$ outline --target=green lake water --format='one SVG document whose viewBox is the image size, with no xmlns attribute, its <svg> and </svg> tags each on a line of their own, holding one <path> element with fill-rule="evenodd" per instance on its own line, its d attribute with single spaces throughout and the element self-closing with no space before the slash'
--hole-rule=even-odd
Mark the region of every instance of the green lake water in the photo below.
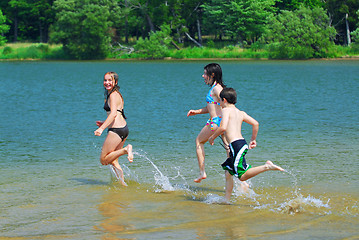
<svg viewBox="0 0 359 240">
<path fill-rule="evenodd" d="M 205 97 L 209 89 L 201 78 L 206 61 L 153 61 L 25 62 L 0 62 L 0 235 L 2 239 L 359 239 L 359 71 L 359 60 L 324 61 L 220 61 L 225 84 L 236 89 L 238 94 L 237 107 L 245 111 L 259 121 L 258 147 L 248 152 L 246 159 L 253 166 L 261 165 L 268 159 L 285 168 L 287 172 L 266 172 L 250 180 L 251 190 L 244 194 L 236 182 L 231 205 L 222 204 L 224 193 L 224 173 L 220 165 L 226 158 L 226 153 L 217 139 L 214 146 L 205 145 L 207 179 L 198 184 L 192 181 L 199 174 L 195 150 L 195 138 L 208 119 L 208 115 L 186 116 L 188 110 L 206 106 Z M 99 164 L 99 156 L 105 136 L 97 137 L 93 134 L 96 120 L 104 120 L 106 116 L 103 106 L 103 74 L 115 70 L 120 76 L 119 84 L 125 101 L 125 109 L 130 133 L 127 142 L 134 146 L 134 163 L 129 163 L 124 156 L 120 161 L 129 187 L 121 187 L 113 178 L 108 167 Z M 243 131 L 246 139 L 250 138 L 251 128 L 245 124 Z"/>
</svg>

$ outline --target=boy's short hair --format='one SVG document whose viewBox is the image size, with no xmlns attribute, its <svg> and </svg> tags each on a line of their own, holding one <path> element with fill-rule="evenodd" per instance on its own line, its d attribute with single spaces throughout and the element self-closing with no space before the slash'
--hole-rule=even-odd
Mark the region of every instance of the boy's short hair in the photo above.
<svg viewBox="0 0 359 240">
<path fill-rule="evenodd" d="M 228 103 L 232 104 L 236 104 L 237 100 L 237 95 L 235 89 L 231 88 L 224 88 L 220 93 L 220 97 L 222 100 L 222 102 L 224 98 L 226 99 Z"/>
</svg>

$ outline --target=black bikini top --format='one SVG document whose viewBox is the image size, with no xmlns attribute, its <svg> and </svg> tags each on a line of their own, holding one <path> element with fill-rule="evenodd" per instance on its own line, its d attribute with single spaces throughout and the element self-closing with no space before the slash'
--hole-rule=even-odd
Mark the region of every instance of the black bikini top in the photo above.
<svg viewBox="0 0 359 240">
<path fill-rule="evenodd" d="M 109 95 L 107 95 L 107 97 L 103 108 L 105 108 L 103 109 L 107 112 L 111 111 L 110 106 L 109 108 L 108 101 Z M 116 111 L 120 112 L 124 119 L 127 119 L 124 113 L 124 109 L 120 110 L 119 109 Z"/>
</svg>

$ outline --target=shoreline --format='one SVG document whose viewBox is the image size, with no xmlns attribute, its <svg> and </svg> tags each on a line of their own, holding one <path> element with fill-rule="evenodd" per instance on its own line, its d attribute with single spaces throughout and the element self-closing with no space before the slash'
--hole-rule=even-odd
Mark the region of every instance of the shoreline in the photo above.
<svg viewBox="0 0 359 240">
<path fill-rule="evenodd" d="M 160 59 L 155 59 L 135 58 L 121 59 L 113 58 L 109 58 L 93 60 L 80 60 L 70 59 L 72 60 L 66 59 L 40 59 L 35 58 L 17 59 L 0 59 L 0 62 L 7 61 L 215 61 L 213 60 L 220 61 L 307 61 L 324 60 L 328 61 L 339 60 L 359 60 L 359 55 L 355 56 L 347 56 L 332 58 L 322 58 L 300 59 L 280 59 L 258 58 L 180 58 L 182 59 L 177 58 L 167 57 Z"/>
</svg>

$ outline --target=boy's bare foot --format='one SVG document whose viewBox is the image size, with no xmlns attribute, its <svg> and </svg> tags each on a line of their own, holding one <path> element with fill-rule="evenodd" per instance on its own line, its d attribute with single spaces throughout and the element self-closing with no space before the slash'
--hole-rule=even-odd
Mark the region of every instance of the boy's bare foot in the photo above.
<svg viewBox="0 0 359 240">
<path fill-rule="evenodd" d="M 129 162 L 133 162 L 133 158 L 132 145 L 130 144 L 129 143 L 126 147 L 127 152 L 128 156 L 128 158 Z"/>
<path fill-rule="evenodd" d="M 265 163 L 265 167 L 269 170 L 274 170 L 285 171 L 284 169 L 274 164 L 270 161 L 269 160 Z"/>
<path fill-rule="evenodd" d="M 206 179 L 206 176 L 207 178 L 205 171 L 202 175 L 201 173 L 200 176 L 196 179 L 194 179 L 194 182 L 199 183 L 204 179 Z"/>
</svg>

